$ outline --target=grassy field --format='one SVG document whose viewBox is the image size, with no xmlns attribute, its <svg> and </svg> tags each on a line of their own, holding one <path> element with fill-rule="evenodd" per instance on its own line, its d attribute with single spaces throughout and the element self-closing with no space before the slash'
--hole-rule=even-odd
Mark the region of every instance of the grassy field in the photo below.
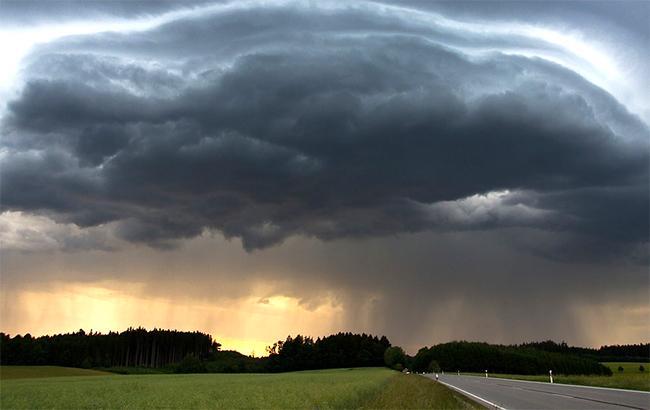
<svg viewBox="0 0 650 410">
<path fill-rule="evenodd" d="M 368 398 L 360 407 L 366 409 L 483 409 L 485 408 L 463 396 L 454 392 L 442 385 L 431 380 L 418 375 L 408 375 L 396 374 L 391 378 L 387 384 L 374 395 Z"/>
<path fill-rule="evenodd" d="M 472 402 L 434 382 L 415 375 L 406 375 L 382 368 L 366 368 L 362 369 L 341 369 L 273 374 L 220 374 L 118 375 L 91 377 L 86 376 L 33 378 L 2 380 L 0 384 L 0 409 L 39 408 L 58 409 L 81 408 L 257 408 L 317 408 L 321 409 L 350 408 L 481 408 Z M 8 373 L 3 367 L 1 373 Z"/>
<path fill-rule="evenodd" d="M 101 371 L 86 369 L 73 368 L 54 366 L 0 366 L 0 380 L 35 378 L 54 377 L 85 376 L 106 376 L 112 374 L 110 373 Z"/>
<path fill-rule="evenodd" d="M 644 376 L 647 378 L 650 378 L 650 363 L 628 362 L 605 362 L 601 364 L 603 364 L 610 368 L 614 374 L 625 375 L 629 376 L 633 375 Z M 645 372 L 640 372 L 638 368 L 642 365 L 645 368 Z M 623 367 L 623 372 L 618 371 L 619 367 Z"/>
<path fill-rule="evenodd" d="M 554 382 L 559 383 L 615 388 L 650 391 L 650 363 L 630 363 L 608 362 L 603 364 L 609 367 L 613 371 L 613 376 L 586 376 L 576 375 L 572 376 L 554 375 Z M 549 375 L 523 375 L 501 374 L 491 374 L 490 377 L 498 377 L 522 380 L 549 382 Z M 639 365 L 645 366 L 645 372 L 639 372 Z M 619 366 L 624 368 L 623 372 L 618 371 Z M 478 373 L 474 375 L 483 376 Z"/>
</svg>

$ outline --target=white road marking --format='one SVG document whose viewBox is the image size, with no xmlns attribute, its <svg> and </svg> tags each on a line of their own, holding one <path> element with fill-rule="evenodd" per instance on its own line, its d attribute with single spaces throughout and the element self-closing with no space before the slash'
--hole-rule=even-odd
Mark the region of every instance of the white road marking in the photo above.
<svg viewBox="0 0 650 410">
<path fill-rule="evenodd" d="M 489 401 L 481 397 L 462 389 L 442 381 L 437 381 L 440 383 L 448 387 L 456 390 L 464 394 L 474 398 L 488 404 L 496 409 L 504 410 L 508 410 L 503 407 Z"/>
</svg>

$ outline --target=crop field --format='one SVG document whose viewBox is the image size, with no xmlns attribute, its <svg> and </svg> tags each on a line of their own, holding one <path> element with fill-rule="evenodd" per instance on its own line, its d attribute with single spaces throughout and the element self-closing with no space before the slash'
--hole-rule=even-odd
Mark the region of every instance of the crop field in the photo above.
<svg viewBox="0 0 650 410">
<path fill-rule="evenodd" d="M 4 409 L 39 408 L 58 409 L 81 408 L 244 408 L 317 408 L 321 409 L 350 408 L 435 408 L 440 409 L 477 408 L 481 407 L 439 384 L 416 375 L 405 375 L 383 368 L 362 368 L 296 372 L 275 374 L 188 374 L 83 376 L 3 379 L 0 385 L 0 407 Z M 2 372 L 6 374 L 11 372 L 2 367 Z"/>
<path fill-rule="evenodd" d="M 573 375 L 569 376 L 559 375 L 554 375 L 554 382 L 559 383 L 614 388 L 637 390 L 650 391 L 650 363 L 628 362 L 605 362 L 603 364 L 609 367 L 613 371 L 613 376 L 595 376 Z M 523 380 L 549 382 L 549 375 L 524 375 L 502 374 L 492 374 L 491 377 L 498 377 Z M 644 373 L 638 370 L 641 364 L 645 369 Z M 624 368 L 622 372 L 618 370 L 619 366 Z M 475 374 L 480 376 L 483 374 Z"/>
</svg>

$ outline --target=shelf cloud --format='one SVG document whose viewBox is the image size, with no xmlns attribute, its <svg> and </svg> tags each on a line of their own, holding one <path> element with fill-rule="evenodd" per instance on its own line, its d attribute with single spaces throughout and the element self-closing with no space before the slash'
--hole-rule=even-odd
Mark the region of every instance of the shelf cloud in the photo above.
<svg viewBox="0 0 650 410">
<path fill-rule="evenodd" d="M 110 32 L 61 39 L 35 48 L 22 74 L 24 86 L 8 104 L 3 123 L 3 209 L 47 214 L 56 220 L 88 227 L 119 221 L 116 233 L 124 239 L 162 247 L 211 229 L 242 240 L 247 250 L 269 247 L 295 234 L 326 239 L 386 235 L 427 230 L 483 229 L 492 227 L 523 226 L 590 234 L 609 242 L 634 244 L 648 239 L 648 127 L 610 94 L 564 66 L 543 59 L 504 54 L 496 50 L 479 57 L 456 50 L 457 45 L 482 47 L 489 42 L 548 50 L 558 46 L 526 35 L 526 30 L 478 29 L 476 24 L 452 24 L 421 11 L 414 21 L 404 19 L 406 12 L 370 4 L 366 7 L 314 6 L 279 4 L 216 8 L 212 11 L 180 13 L 181 18 L 132 33 Z M 511 192 L 481 218 L 446 215 L 452 202 L 505 190 Z M 425 208 L 435 209 L 438 215 L 432 219 Z"/>
</svg>

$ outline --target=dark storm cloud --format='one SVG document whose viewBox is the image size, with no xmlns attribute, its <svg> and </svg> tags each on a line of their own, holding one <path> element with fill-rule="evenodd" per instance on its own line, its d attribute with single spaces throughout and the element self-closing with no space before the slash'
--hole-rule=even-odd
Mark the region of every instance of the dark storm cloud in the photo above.
<svg viewBox="0 0 650 410">
<path fill-rule="evenodd" d="M 529 227 L 592 238 L 600 250 L 628 251 L 648 241 L 648 127 L 613 97 L 569 70 L 543 60 L 494 53 L 476 59 L 448 47 L 486 43 L 532 45 L 537 40 L 505 37 L 494 38 L 444 29 L 433 29 L 384 14 L 378 15 L 361 8 L 325 11 L 316 8 L 262 7 L 183 19 L 145 32 L 75 37 L 42 47 L 31 56 L 21 93 L 10 103 L 3 122 L 2 209 L 32 211 L 86 227 L 116 221 L 121 238 L 166 247 L 178 239 L 195 237 L 206 229 L 241 238 L 247 249 L 265 248 L 296 234 L 326 239 L 376 236 L 428 230 L 456 230 Z"/>
</svg>

